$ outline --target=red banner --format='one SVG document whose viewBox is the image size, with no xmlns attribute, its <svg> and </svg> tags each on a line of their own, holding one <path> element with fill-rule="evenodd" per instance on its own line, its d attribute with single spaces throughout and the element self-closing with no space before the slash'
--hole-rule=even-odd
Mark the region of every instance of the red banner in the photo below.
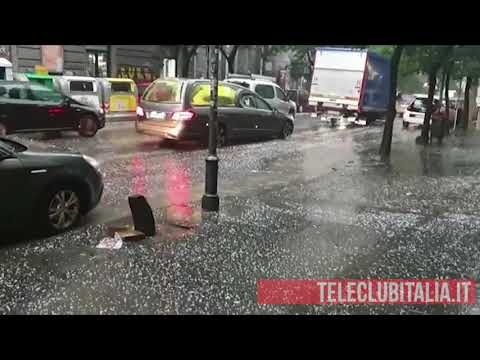
<svg viewBox="0 0 480 360">
<path fill-rule="evenodd" d="M 260 279 L 257 283 L 257 303 L 262 304 L 476 304 L 476 289 L 474 280 L 461 279 L 439 280 L 432 279 L 414 280 L 385 279 L 379 280 L 353 280 L 347 279 L 307 280 Z"/>
</svg>

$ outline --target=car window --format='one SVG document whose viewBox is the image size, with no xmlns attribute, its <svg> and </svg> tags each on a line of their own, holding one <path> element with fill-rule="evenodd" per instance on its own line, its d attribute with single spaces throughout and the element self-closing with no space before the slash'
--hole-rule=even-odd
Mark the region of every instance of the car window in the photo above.
<svg viewBox="0 0 480 360">
<path fill-rule="evenodd" d="M 94 87 L 93 82 L 89 81 L 70 81 L 70 92 L 94 92 Z"/>
<path fill-rule="evenodd" d="M 251 109 L 257 109 L 257 105 L 256 100 L 254 95 L 247 93 L 246 93 L 242 95 L 239 101 L 241 107 Z"/>
<path fill-rule="evenodd" d="M 272 109 L 270 105 L 264 100 L 257 96 L 256 98 L 255 96 L 256 104 L 258 109 L 272 111 Z"/>
<path fill-rule="evenodd" d="M 43 86 L 34 84 L 30 85 L 30 100 L 34 101 L 38 101 L 51 102 L 60 103 L 64 98 L 64 96 L 60 93 Z"/>
<path fill-rule="evenodd" d="M 262 85 L 260 84 L 255 86 L 255 92 L 265 99 L 272 99 L 275 97 L 274 92 L 273 86 L 269 85 Z"/>
<path fill-rule="evenodd" d="M 177 104 L 181 102 L 181 94 L 182 82 L 174 80 L 160 80 L 162 81 L 157 81 L 150 85 L 146 90 L 142 99 L 150 102 L 163 103 L 177 103 Z"/>
<path fill-rule="evenodd" d="M 114 93 L 133 93 L 132 87 L 130 82 L 120 82 L 116 81 L 118 82 L 111 82 L 111 92 Z"/>
<path fill-rule="evenodd" d="M 28 100 L 28 93 L 27 89 L 23 86 L 18 84 L 7 84 L 3 85 L 4 84 L 0 85 L 0 99 L 5 100 L 5 99 L 14 100 Z"/>
<path fill-rule="evenodd" d="M 192 106 L 208 106 L 210 102 L 210 84 L 207 83 L 195 84 L 192 90 L 190 102 Z M 229 86 L 221 83 L 218 87 L 218 107 L 235 107 L 235 99 L 237 91 L 235 88 Z"/>
<path fill-rule="evenodd" d="M 280 87 L 275 87 L 275 90 L 277 98 L 283 101 L 287 101 L 287 98 L 285 94 Z"/>
<path fill-rule="evenodd" d="M 9 139 L 0 139 L 0 148 L 3 144 L 4 149 L 8 149 L 10 153 L 11 152 L 18 153 L 23 152 L 27 150 L 27 147 L 21 144 Z"/>
</svg>

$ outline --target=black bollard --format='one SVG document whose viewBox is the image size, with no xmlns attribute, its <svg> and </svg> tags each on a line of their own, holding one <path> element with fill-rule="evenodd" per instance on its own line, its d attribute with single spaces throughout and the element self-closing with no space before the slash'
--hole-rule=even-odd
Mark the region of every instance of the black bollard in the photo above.
<svg viewBox="0 0 480 360">
<path fill-rule="evenodd" d="M 132 216 L 134 222 L 135 230 L 141 232 L 147 236 L 154 236 L 156 233 L 156 228 L 152 210 L 145 197 L 141 195 L 134 195 L 128 197 L 129 205 L 131 210 Z"/>
</svg>

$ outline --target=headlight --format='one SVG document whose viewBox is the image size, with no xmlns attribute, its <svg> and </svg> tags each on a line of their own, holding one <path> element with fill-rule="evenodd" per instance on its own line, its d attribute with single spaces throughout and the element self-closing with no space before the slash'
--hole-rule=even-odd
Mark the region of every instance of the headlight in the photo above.
<svg viewBox="0 0 480 360">
<path fill-rule="evenodd" d="M 82 156 L 85 161 L 91 165 L 94 169 L 99 170 L 100 166 L 100 163 L 95 159 L 89 156 L 85 155 Z"/>
</svg>

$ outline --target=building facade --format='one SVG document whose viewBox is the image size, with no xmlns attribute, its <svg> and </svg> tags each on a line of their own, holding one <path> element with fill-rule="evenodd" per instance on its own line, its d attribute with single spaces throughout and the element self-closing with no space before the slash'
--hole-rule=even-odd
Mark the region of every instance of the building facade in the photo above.
<svg viewBox="0 0 480 360">
<path fill-rule="evenodd" d="M 164 45 L 0 45 L 0 57 L 5 57 L 13 63 L 13 72 L 35 72 L 37 66 L 46 67 L 50 74 L 102 77 L 123 77 L 138 80 L 153 80 L 167 74 L 179 74 L 178 67 L 178 46 Z M 238 49 L 235 61 L 235 73 L 244 74 L 260 74 L 262 66 L 259 46 L 253 45 L 241 45 Z M 196 78 L 207 77 L 208 73 L 207 68 L 209 62 L 207 46 L 203 45 L 197 48 L 196 55 L 190 60 L 188 77 Z M 285 81 L 285 71 L 289 63 L 289 53 L 277 55 L 265 63 L 263 75 L 271 76 L 277 78 L 280 82 Z M 220 79 L 224 79 L 228 73 L 232 72 L 224 56 L 220 54 L 219 71 Z M 213 57 L 213 49 L 210 53 L 210 64 Z M 167 64 L 169 69 L 165 71 Z"/>
</svg>

